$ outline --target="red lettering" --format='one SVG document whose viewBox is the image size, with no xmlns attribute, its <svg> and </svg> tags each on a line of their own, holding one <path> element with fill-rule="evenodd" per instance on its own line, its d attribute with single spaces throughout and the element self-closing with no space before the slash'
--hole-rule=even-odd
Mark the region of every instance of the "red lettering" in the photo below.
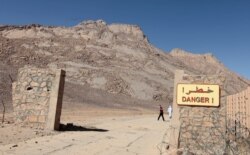
<svg viewBox="0 0 250 155">
<path fill-rule="evenodd" d="M 186 102 L 186 97 L 182 97 L 182 102 Z"/>
<path fill-rule="evenodd" d="M 196 97 L 196 101 L 199 103 L 200 102 L 200 98 L 198 97 Z"/>
<path fill-rule="evenodd" d="M 207 97 L 187 97 L 183 96 L 182 98 L 182 102 L 186 102 L 201 103 L 209 103 L 209 98 Z"/>
<path fill-rule="evenodd" d="M 203 97 L 201 97 L 201 103 L 204 103 L 205 102 L 205 98 Z"/>
<path fill-rule="evenodd" d="M 196 97 L 191 97 L 191 102 L 196 102 Z"/>
<path fill-rule="evenodd" d="M 207 96 L 205 99 L 205 103 L 209 103 L 209 98 Z"/>
</svg>

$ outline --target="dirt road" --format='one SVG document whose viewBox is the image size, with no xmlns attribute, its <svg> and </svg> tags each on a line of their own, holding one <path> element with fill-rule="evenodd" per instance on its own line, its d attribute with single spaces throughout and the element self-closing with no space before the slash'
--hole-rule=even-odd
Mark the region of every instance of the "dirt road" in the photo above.
<svg viewBox="0 0 250 155">
<path fill-rule="evenodd" d="M 34 138 L 32 139 L 14 144 L 10 144 L 2 146 L 0 146 L 0 154 L 28 154 L 26 155 L 34 154 L 32 155 L 41 154 L 55 154 L 80 155 L 78 154 L 87 155 L 134 155 L 136 154 L 141 155 L 156 155 L 161 154 L 160 150 L 164 150 L 162 143 L 165 132 L 168 125 L 168 121 L 157 121 L 157 115 L 143 115 L 139 116 L 110 117 L 106 118 L 97 118 L 82 122 L 73 122 L 73 126 L 70 126 L 64 130 L 74 130 L 72 131 L 65 131 L 54 135 Z"/>
</svg>

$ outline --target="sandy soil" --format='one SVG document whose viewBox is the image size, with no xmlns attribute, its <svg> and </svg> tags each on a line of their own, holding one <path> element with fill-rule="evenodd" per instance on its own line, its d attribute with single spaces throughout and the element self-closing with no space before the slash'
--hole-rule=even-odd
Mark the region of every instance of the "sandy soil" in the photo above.
<svg viewBox="0 0 250 155">
<path fill-rule="evenodd" d="M 157 121 L 157 112 L 140 109 L 135 110 L 100 108 L 86 106 L 88 107 L 76 107 L 69 109 L 63 109 L 61 119 L 61 123 L 64 124 L 64 131 L 43 131 L 32 128 L 25 128 L 18 124 L 14 124 L 11 119 L 11 115 L 7 115 L 6 123 L 1 124 L 0 133 L 0 154 L 44 154 L 64 154 L 103 155 L 119 154 L 120 155 L 124 154 L 128 155 L 133 154 L 151 155 L 164 154 L 165 147 L 163 139 L 169 122 Z M 67 123 L 73 123 L 73 126 L 66 126 Z"/>
</svg>

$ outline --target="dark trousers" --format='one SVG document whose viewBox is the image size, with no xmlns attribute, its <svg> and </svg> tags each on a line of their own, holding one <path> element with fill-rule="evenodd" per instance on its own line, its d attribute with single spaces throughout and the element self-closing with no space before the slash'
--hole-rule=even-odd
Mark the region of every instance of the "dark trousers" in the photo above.
<svg viewBox="0 0 250 155">
<path fill-rule="evenodd" d="M 160 113 L 158 117 L 158 121 L 160 118 L 161 116 L 164 122 L 165 121 L 163 113 Z"/>
</svg>

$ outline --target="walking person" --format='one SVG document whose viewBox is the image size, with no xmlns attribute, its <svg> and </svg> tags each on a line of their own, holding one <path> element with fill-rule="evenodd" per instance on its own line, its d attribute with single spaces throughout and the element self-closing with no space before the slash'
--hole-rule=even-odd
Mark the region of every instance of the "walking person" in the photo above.
<svg viewBox="0 0 250 155">
<path fill-rule="evenodd" d="M 172 113 L 173 111 L 171 105 L 170 105 L 167 110 L 168 112 L 169 119 L 173 118 L 172 117 Z"/>
<path fill-rule="evenodd" d="M 164 122 L 165 121 L 164 117 L 163 113 L 164 115 L 163 110 L 163 109 L 161 105 L 160 106 L 160 112 L 158 117 L 158 121 L 159 120 L 161 116 Z"/>
</svg>

